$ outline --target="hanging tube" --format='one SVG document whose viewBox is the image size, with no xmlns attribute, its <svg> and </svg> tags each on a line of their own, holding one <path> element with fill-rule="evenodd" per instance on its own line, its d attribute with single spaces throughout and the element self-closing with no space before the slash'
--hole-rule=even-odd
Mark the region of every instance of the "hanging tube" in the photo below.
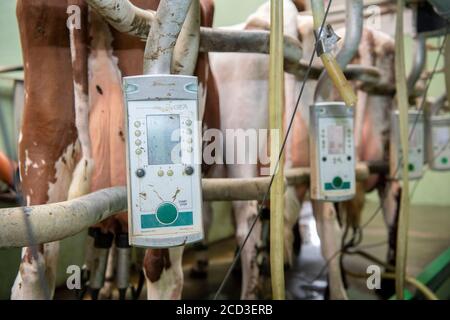
<svg viewBox="0 0 450 320">
<path fill-rule="evenodd" d="M 411 97 L 414 90 L 415 85 L 419 79 L 421 74 L 424 69 L 426 61 L 426 37 L 422 34 L 418 34 L 415 40 L 415 57 L 411 71 L 408 77 L 407 84 L 408 92 Z"/>
<path fill-rule="evenodd" d="M 333 55 L 327 50 L 321 50 L 319 55 L 326 70 L 331 80 L 336 87 L 345 103 L 348 106 L 355 106 L 357 99 L 355 93 L 347 80 L 340 67 Z M 311 5 L 313 13 L 314 27 L 317 37 L 318 37 L 317 41 L 326 40 L 326 28 L 324 27 L 321 34 L 319 34 L 322 23 L 324 16 L 324 9 L 323 0 L 311 0 Z"/>
<path fill-rule="evenodd" d="M 341 69 L 345 69 L 357 52 L 361 39 L 363 27 L 363 0 L 346 0 L 346 9 L 348 13 L 348 18 L 346 21 L 346 29 L 344 43 L 336 57 L 336 60 Z M 326 71 L 323 71 L 318 80 L 315 92 L 314 100 L 318 102 L 327 98 L 331 90 L 331 84 Z"/>
<path fill-rule="evenodd" d="M 271 12 L 270 41 L 270 46 L 269 93 L 269 107 L 270 129 L 279 132 L 277 139 L 271 140 L 274 142 L 271 146 L 271 172 L 275 175 L 270 193 L 270 262 L 272 289 L 272 295 L 274 300 L 285 300 L 284 267 L 284 169 L 284 156 L 277 162 L 281 147 L 283 134 L 284 78 L 283 59 L 279 59 L 283 56 L 283 1 L 277 0 L 271 0 L 270 8 Z M 278 168 L 274 167 L 278 163 Z"/>
</svg>

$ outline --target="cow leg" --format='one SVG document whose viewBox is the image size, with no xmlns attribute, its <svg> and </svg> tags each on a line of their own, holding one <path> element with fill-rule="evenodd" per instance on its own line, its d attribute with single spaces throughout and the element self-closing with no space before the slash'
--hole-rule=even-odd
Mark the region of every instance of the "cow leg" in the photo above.
<svg viewBox="0 0 450 320">
<path fill-rule="evenodd" d="M 378 191 L 385 221 L 388 231 L 388 240 L 387 263 L 390 265 L 395 267 L 396 263 L 396 254 L 397 232 L 398 217 L 400 208 L 401 191 L 401 187 L 398 181 L 392 181 L 378 187 Z M 395 282 L 387 279 L 382 279 L 381 288 L 378 292 L 381 296 L 387 299 L 393 294 L 395 293 Z"/>
<path fill-rule="evenodd" d="M 204 237 L 203 241 L 194 245 L 195 255 L 195 261 L 190 273 L 191 278 L 195 278 L 202 279 L 207 277 L 208 269 L 207 270 L 208 264 L 208 240 L 209 230 L 211 226 L 212 214 L 212 209 L 211 202 L 203 202 L 203 212 L 202 210 L 203 219 Z"/>
<path fill-rule="evenodd" d="M 22 262 L 21 262 L 18 274 L 13 285 L 11 299 L 14 300 L 37 300 L 52 299 L 54 292 L 56 275 L 56 271 L 59 251 L 59 242 L 51 242 L 35 248 L 36 253 L 36 257 L 33 257 L 33 249 L 29 247 L 22 249 Z"/>
<path fill-rule="evenodd" d="M 330 297 L 332 299 L 348 299 L 344 286 L 339 262 L 340 258 L 340 249 L 341 231 L 337 222 L 335 209 L 332 203 L 312 200 L 313 211 L 316 219 L 317 229 L 321 242 L 322 254 L 325 260 L 328 264 L 329 275 Z"/>
<path fill-rule="evenodd" d="M 184 246 L 177 247 L 166 249 L 147 249 L 144 260 L 144 273 L 146 278 L 147 294 L 147 298 L 150 300 L 180 300 L 182 292 L 183 282 L 182 257 Z"/>
<path fill-rule="evenodd" d="M 248 239 L 246 244 L 241 253 L 242 282 L 241 299 L 258 299 L 259 267 L 256 260 L 257 256 L 257 248 L 261 246 L 261 221 L 258 220 Z M 236 228 L 236 234 L 238 245 L 241 247 L 250 230 L 250 228 L 257 214 L 257 201 L 233 201 L 233 210 L 235 218 Z"/>
<path fill-rule="evenodd" d="M 299 217 L 299 213 L 301 208 L 304 197 L 304 192 L 303 196 L 299 197 L 294 187 L 287 187 L 285 193 L 285 208 L 284 237 L 285 235 L 284 244 L 284 262 L 287 267 L 293 267 L 295 253 L 294 252 L 294 228 L 298 226 Z"/>
<path fill-rule="evenodd" d="M 362 211 L 364 207 L 365 199 L 365 189 L 363 184 L 357 181 L 356 186 L 356 190 L 355 197 L 348 201 L 342 203 L 343 214 L 345 214 L 345 218 L 341 220 L 344 221 L 349 228 L 352 228 L 353 232 L 357 232 L 356 231 L 360 225 L 361 219 Z"/>
</svg>

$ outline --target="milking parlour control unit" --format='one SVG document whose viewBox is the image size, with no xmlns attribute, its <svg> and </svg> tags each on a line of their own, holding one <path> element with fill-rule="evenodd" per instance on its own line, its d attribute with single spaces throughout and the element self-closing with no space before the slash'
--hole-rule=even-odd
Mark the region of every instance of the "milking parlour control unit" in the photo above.
<svg viewBox="0 0 450 320">
<path fill-rule="evenodd" d="M 450 114 L 442 114 L 438 115 L 432 115 L 427 119 L 426 123 L 427 157 L 428 164 L 431 169 L 441 171 L 450 170 Z"/>
<path fill-rule="evenodd" d="M 420 179 L 423 175 L 423 169 L 425 158 L 425 150 L 424 137 L 425 133 L 423 112 L 414 110 L 408 110 L 408 139 L 409 153 L 408 151 L 409 159 L 408 168 L 409 174 L 408 179 L 414 180 L 415 179 Z M 394 179 L 402 179 L 401 161 L 403 152 L 401 147 L 400 138 L 399 115 L 399 110 L 394 110 L 391 114 L 390 149 L 390 176 Z"/>
<path fill-rule="evenodd" d="M 141 247 L 166 248 L 203 240 L 202 211 L 201 165 L 201 140 L 198 106 L 198 77 L 177 75 L 145 75 L 124 78 L 124 86 L 126 110 L 127 142 L 127 164 L 129 224 L 130 245 Z"/>
<path fill-rule="evenodd" d="M 311 166 L 311 198 L 317 200 L 336 201 L 343 201 L 353 198 L 355 194 L 355 157 L 354 134 L 353 109 L 340 102 L 322 102 L 310 105 L 310 144 Z"/>
</svg>

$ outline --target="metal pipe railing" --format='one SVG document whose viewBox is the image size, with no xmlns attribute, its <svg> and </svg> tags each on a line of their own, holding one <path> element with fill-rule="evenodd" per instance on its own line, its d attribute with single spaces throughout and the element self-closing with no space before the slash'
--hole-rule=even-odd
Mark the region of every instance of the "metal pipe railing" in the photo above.
<svg viewBox="0 0 450 320">
<path fill-rule="evenodd" d="M 125 187 L 114 187 L 97 191 L 73 200 L 49 204 L 26 207 L 20 207 L 0 209 L 0 248 L 11 247 L 23 247 L 35 244 L 52 242 L 72 236 L 101 221 L 116 214 L 127 211 L 127 195 Z M 202 179 L 203 197 L 204 201 L 261 200 L 266 192 L 270 182 L 270 177 L 243 178 L 228 178 Z M 365 181 L 370 174 L 388 173 L 388 164 L 383 162 L 375 163 L 358 163 L 356 167 L 356 180 Z M 287 186 L 303 185 L 309 183 L 309 168 L 292 168 L 285 171 L 284 181 Z M 26 228 L 30 224 L 33 228 L 34 243 L 31 243 Z M 24 220 L 28 220 L 29 224 Z"/>
</svg>

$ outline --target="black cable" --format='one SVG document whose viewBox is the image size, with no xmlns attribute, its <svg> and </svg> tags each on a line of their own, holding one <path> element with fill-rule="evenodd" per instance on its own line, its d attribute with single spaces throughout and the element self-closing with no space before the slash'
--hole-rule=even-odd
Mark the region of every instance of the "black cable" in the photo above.
<svg viewBox="0 0 450 320">
<path fill-rule="evenodd" d="M 218 300 L 217 299 L 230 276 L 232 271 L 236 264 L 239 259 L 243 249 L 248 240 L 253 229 L 261 215 L 262 207 L 266 201 L 271 189 L 279 164 L 280 160 L 282 157 L 283 153 L 290 131 L 292 127 L 295 115 L 298 109 L 299 103 L 305 87 L 306 82 L 307 82 L 314 58 L 318 45 L 318 41 L 315 42 L 315 47 L 311 55 L 307 70 L 306 70 L 298 98 L 297 99 L 295 107 L 290 119 L 288 127 L 280 150 L 277 161 L 275 165 L 273 173 L 272 173 L 268 188 L 264 196 L 262 202 L 258 206 L 258 212 L 252 223 L 248 232 L 242 244 L 239 248 L 233 260 L 231 265 L 228 269 L 226 274 L 214 297 L 214 300 Z M 331 6 L 332 0 L 330 0 L 327 6 L 317 39 L 321 37 L 322 33 L 329 10 Z"/>
</svg>

